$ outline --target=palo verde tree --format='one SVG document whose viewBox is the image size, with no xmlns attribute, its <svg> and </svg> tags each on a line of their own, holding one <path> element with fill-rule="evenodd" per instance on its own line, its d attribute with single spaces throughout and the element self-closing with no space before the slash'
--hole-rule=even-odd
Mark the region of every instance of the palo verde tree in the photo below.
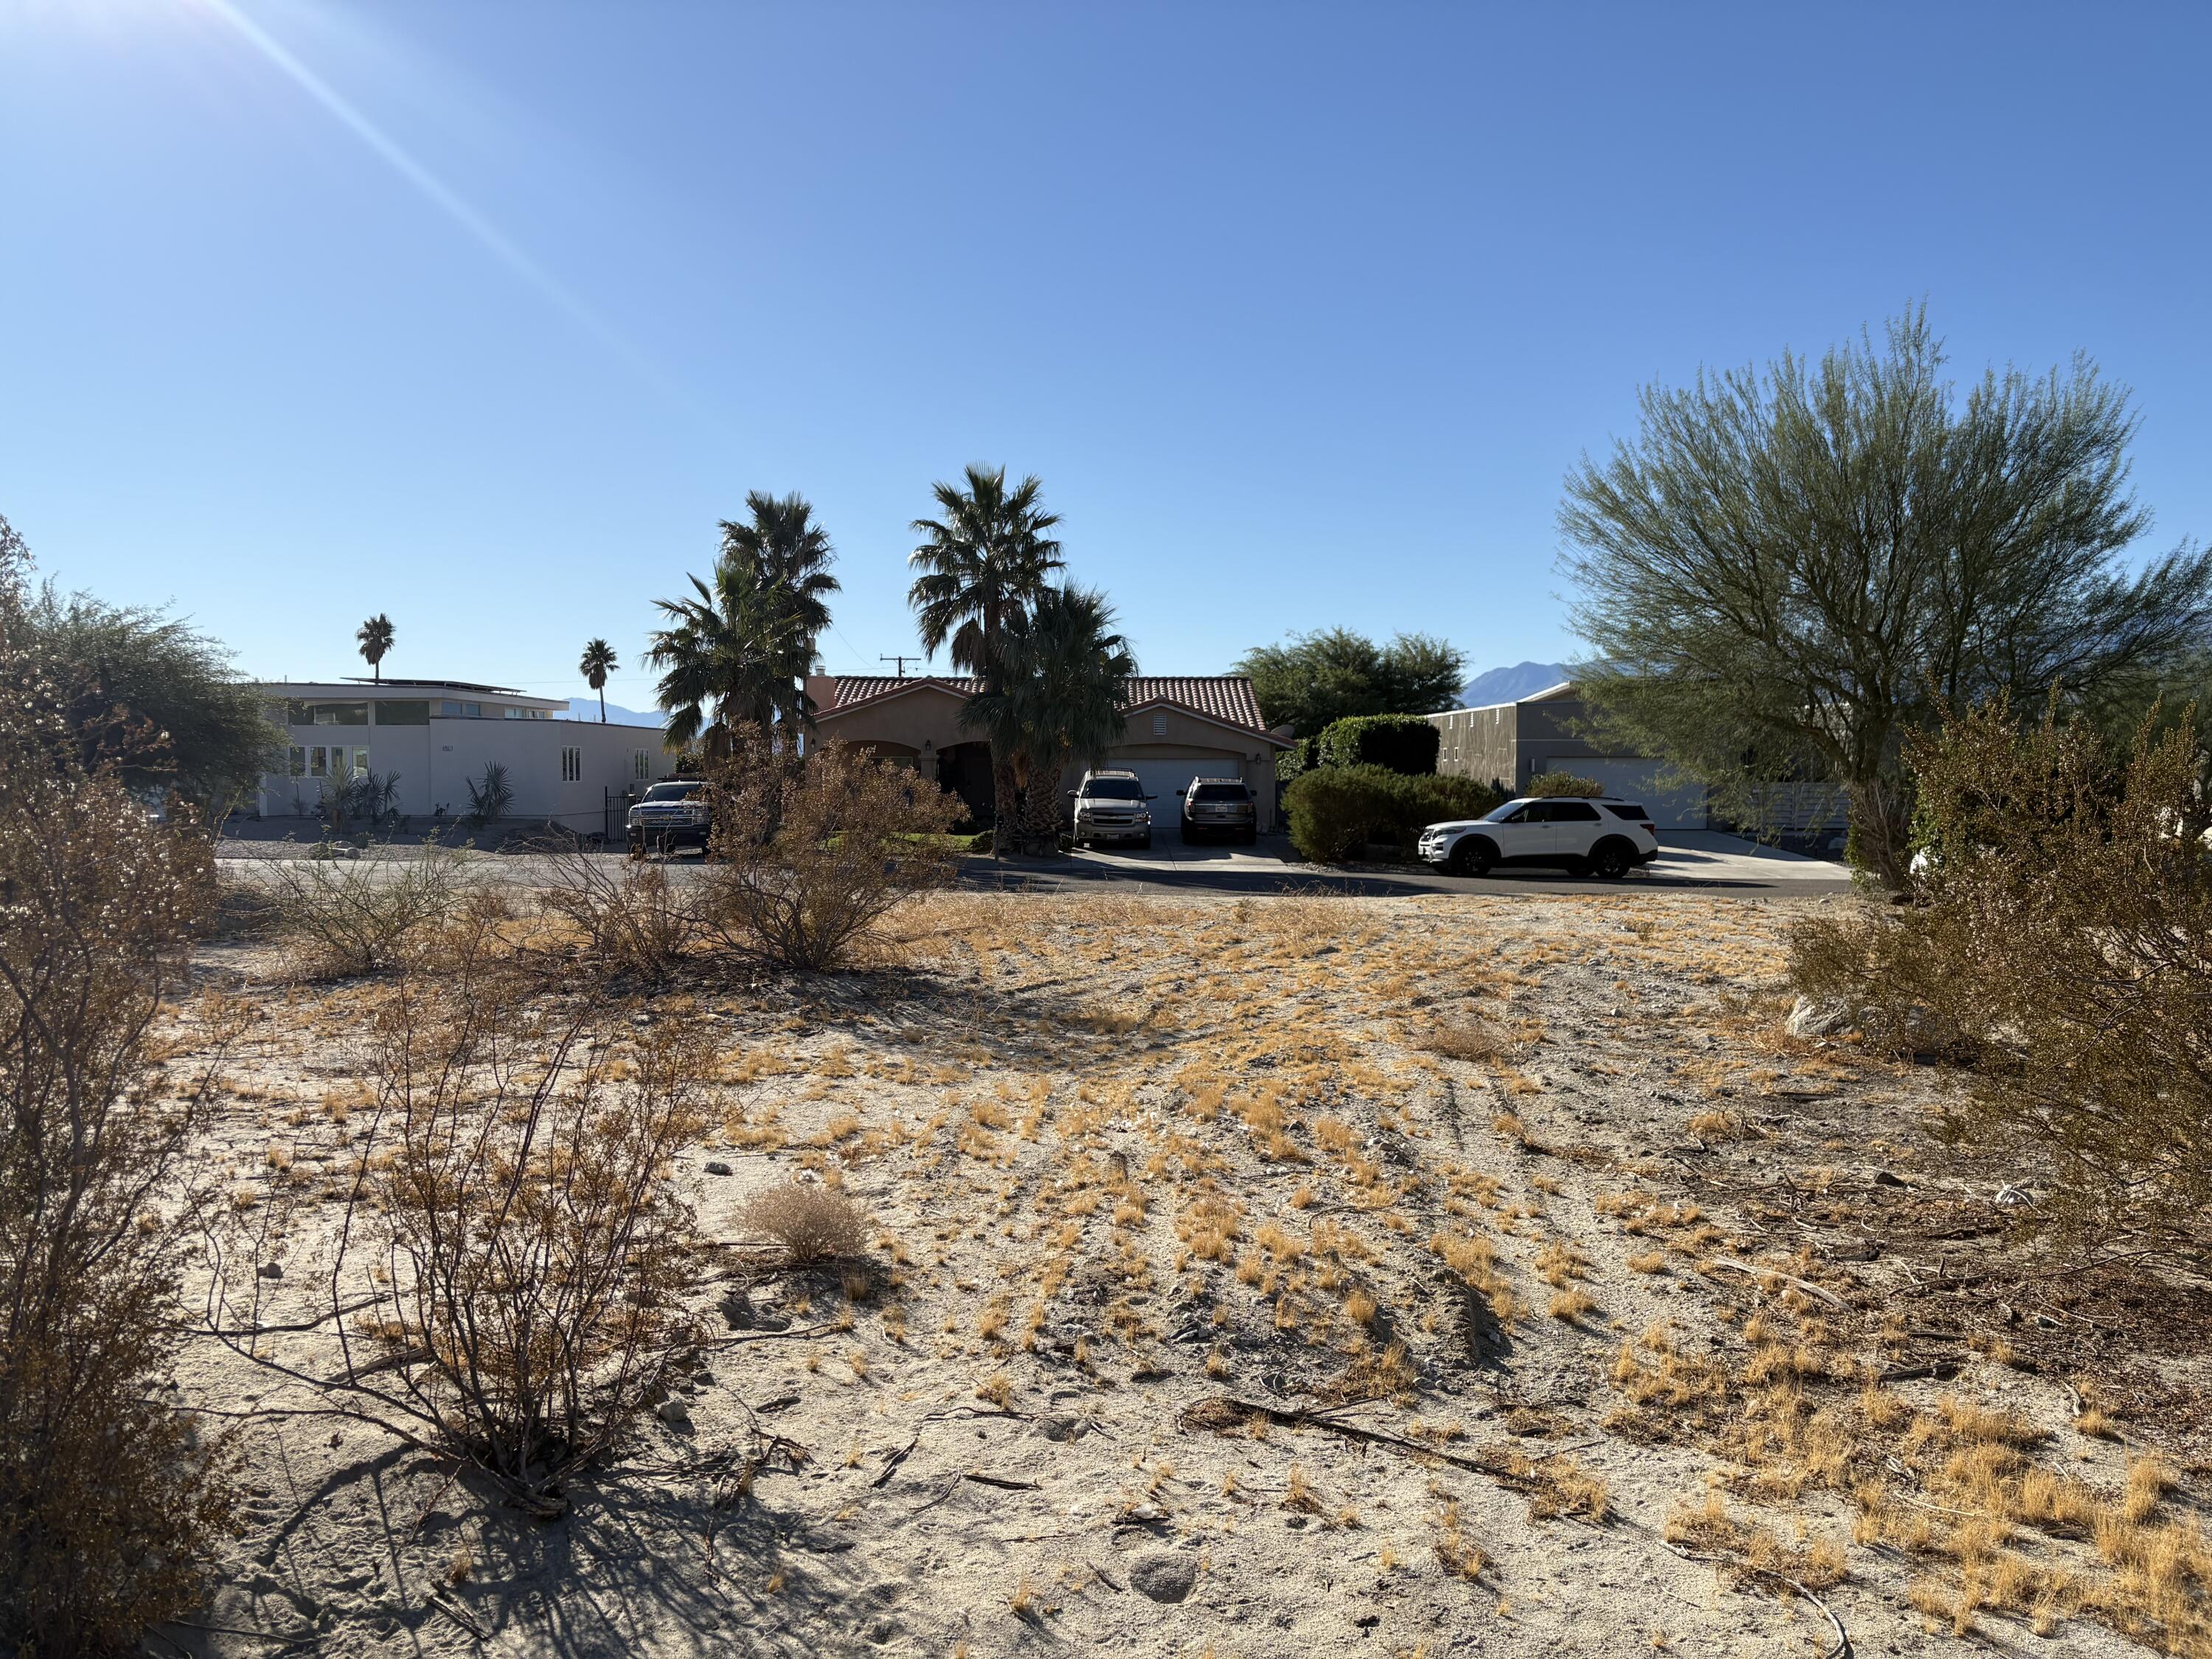
<svg viewBox="0 0 2212 1659">
<path fill-rule="evenodd" d="M 966 489 L 940 481 L 932 486 L 943 516 L 915 520 L 910 527 L 922 540 L 908 556 L 917 573 L 909 588 L 909 604 L 917 614 L 921 644 L 930 653 L 949 642 L 954 665 L 978 676 L 980 691 L 991 695 L 1006 688 L 1000 639 L 1010 618 L 1025 611 L 1044 588 L 1050 574 L 1064 567 L 1060 543 L 1047 533 L 1060 523 L 1057 515 L 1042 509 L 1041 481 L 1030 475 L 1009 489 L 1005 470 L 971 465 L 965 469 Z M 1016 822 L 1018 781 L 1015 751 L 992 742 L 996 849 L 1003 850 Z"/>
<path fill-rule="evenodd" d="M 2104 382 L 2086 356 L 2041 378 L 1990 371 L 1960 398 L 1923 308 L 1890 324 L 1883 349 L 1867 339 L 1828 351 L 1816 365 L 1797 357 L 1641 393 L 1641 434 L 1569 473 L 1561 514 L 1565 570 L 1580 591 L 1571 619 L 1591 651 L 1576 677 L 1607 735 L 1667 759 L 1752 813 L 1757 780 L 1797 775 L 1838 783 L 1850 798 L 1854 858 L 1889 884 L 1902 878 L 1911 799 L 1901 761 L 1905 738 L 1933 725 L 1934 711 L 2004 695 L 2034 702 L 2056 685 L 2075 708 L 2131 701 L 2182 669 L 2212 624 L 2212 556 L 2185 546 L 2129 574 L 2118 557 L 2150 524 L 2128 489 L 2126 449 L 2136 428 L 2124 390 Z"/>
</svg>

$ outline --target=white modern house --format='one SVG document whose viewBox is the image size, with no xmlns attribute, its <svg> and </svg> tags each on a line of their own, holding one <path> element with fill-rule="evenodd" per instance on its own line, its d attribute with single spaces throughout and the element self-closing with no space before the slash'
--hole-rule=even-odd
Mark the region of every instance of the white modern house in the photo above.
<svg viewBox="0 0 2212 1659">
<path fill-rule="evenodd" d="M 538 823 L 553 821 L 580 833 L 620 832 L 622 802 L 666 775 L 673 763 L 657 728 L 568 719 L 568 701 L 534 696 L 510 689 L 445 679 L 342 680 L 325 683 L 271 682 L 257 684 L 274 722 L 286 732 L 289 768 L 262 778 L 258 808 L 264 818 L 316 817 L 326 786 L 358 774 L 397 775 L 397 810 L 410 819 L 458 818 L 471 811 L 471 782 L 483 788 L 488 767 L 501 766 L 512 794 L 507 819 Z"/>
</svg>

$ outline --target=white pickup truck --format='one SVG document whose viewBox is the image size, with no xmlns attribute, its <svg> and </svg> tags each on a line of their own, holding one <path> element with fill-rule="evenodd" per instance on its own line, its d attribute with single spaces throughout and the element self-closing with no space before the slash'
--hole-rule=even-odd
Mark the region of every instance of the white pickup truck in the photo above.
<svg viewBox="0 0 2212 1659">
<path fill-rule="evenodd" d="M 709 843 L 710 819 L 705 782 L 695 779 L 666 781 L 650 786 L 642 799 L 626 813 L 626 837 L 629 852 L 638 855 L 648 851 L 668 852 L 685 847 L 697 847 L 703 855 Z"/>
</svg>

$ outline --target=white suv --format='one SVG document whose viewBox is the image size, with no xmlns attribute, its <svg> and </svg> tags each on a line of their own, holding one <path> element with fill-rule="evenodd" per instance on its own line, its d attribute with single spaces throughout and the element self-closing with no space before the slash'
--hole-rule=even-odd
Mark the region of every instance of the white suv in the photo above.
<svg viewBox="0 0 2212 1659">
<path fill-rule="evenodd" d="M 1480 820 L 1446 822 L 1426 826 L 1418 844 L 1420 859 L 1456 874 L 1480 876 L 1499 866 L 1540 866 L 1616 879 L 1658 856 L 1655 826 L 1644 805 L 1610 797 L 1511 799 Z"/>
</svg>

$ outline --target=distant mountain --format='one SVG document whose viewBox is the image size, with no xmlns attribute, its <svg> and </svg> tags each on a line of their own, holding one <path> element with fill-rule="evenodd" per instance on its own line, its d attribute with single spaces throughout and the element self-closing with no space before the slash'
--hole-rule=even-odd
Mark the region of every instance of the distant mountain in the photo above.
<svg viewBox="0 0 2212 1659">
<path fill-rule="evenodd" d="M 659 727 L 662 723 L 662 715 L 656 711 L 638 711 L 609 702 L 605 706 L 606 719 L 609 724 Z M 594 696 L 570 699 L 568 714 L 563 718 L 596 722 L 599 720 L 600 706 L 598 698 Z"/>
<path fill-rule="evenodd" d="M 1570 671 L 1563 665 L 1524 661 L 1511 666 L 1493 669 L 1474 678 L 1462 690 L 1462 701 L 1464 707 L 1478 708 L 1517 701 L 1570 679 Z"/>
</svg>

